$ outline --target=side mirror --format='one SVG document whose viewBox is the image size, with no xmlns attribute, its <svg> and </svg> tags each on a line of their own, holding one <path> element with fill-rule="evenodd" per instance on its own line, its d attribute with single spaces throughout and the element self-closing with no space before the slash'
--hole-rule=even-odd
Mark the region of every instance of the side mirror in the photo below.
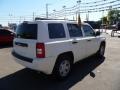
<svg viewBox="0 0 120 90">
<path fill-rule="evenodd" d="M 100 31 L 96 31 L 96 36 L 100 36 L 101 32 Z"/>
</svg>

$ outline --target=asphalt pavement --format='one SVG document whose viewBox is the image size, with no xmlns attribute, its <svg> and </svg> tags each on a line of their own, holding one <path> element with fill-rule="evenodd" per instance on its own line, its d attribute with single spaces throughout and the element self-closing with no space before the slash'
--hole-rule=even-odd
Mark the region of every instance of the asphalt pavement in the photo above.
<svg viewBox="0 0 120 90">
<path fill-rule="evenodd" d="M 81 62 L 78 62 L 78 63 L 74 65 L 74 68 L 71 74 L 66 80 L 62 81 L 57 81 L 46 75 L 42 73 L 37 73 L 20 65 L 14 61 L 11 55 L 12 46 L 5 46 L 0 47 L 0 90 L 120 90 L 120 38 L 116 37 L 110 37 L 110 35 L 108 34 L 102 34 L 107 37 L 106 38 L 107 43 L 106 48 L 105 57 L 103 58 L 90 57 Z"/>
</svg>

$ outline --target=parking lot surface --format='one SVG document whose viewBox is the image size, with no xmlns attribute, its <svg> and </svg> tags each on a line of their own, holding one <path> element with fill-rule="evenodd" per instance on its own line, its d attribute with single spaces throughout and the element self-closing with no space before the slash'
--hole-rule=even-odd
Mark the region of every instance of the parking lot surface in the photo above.
<svg viewBox="0 0 120 90">
<path fill-rule="evenodd" d="M 78 62 L 78 63 L 74 65 L 74 68 L 70 76 L 66 80 L 62 81 L 57 81 L 53 80 L 50 76 L 45 75 L 41 73 L 36 73 L 16 63 L 13 59 L 11 55 L 11 53 L 12 47 L 10 46 L 0 47 L 0 90 L 69 90 L 67 89 L 72 90 L 120 90 L 120 38 L 116 37 L 109 37 L 111 36 L 107 34 L 103 34 L 107 37 L 106 38 L 107 43 L 106 48 L 105 57 L 103 58 L 90 57 L 81 62 Z"/>
</svg>

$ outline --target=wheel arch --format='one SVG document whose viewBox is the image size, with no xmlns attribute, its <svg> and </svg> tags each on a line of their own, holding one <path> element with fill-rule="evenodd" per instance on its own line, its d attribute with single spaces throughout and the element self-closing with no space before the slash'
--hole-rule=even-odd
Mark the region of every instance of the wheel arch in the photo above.
<svg viewBox="0 0 120 90">
<path fill-rule="evenodd" d="M 106 47 L 106 42 L 104 41 L 102 41 L 100 45 L 105 45 Z"/>
<path fill-rule="evenodd" d="M 60 57 L 65 56 L 69 56 L 71 58 L 71 62 L 74 63 L 74 56 L 72 51 L 67 51 L 69 52 L 64 52 L 58 55 L 56 59 L 56 63 L 55 61 L 54 67 L 52 72 L 54 72 L 55 65 L 56 65 Z"/>
<path fill-rule="evenodd" d="M 67 51 L 69 52 L 66 52 L 59 54 L 56 60 L 57 63 L 58 58 L 62 57 L 63 56 L 69 56 L 71 59 L 73 63 L 74 61 L 74 56 L 72 51 Z"/>
</svg>

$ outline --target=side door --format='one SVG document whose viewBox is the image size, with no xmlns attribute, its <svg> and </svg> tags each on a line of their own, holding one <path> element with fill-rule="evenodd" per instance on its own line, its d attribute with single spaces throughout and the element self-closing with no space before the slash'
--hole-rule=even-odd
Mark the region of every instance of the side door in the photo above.
<svg viewBox="0 0 120 90">
<path fill-rule="evenodd" d="M 83 34 L 81 28 L 76 24 L 70 24 L 68 23 L 67 25 L 69 33 L 69 34 L 71 41 L 70 43 L 71 47 L 72 52 L 73 50 L 74 56 L 74 60 L 75 62 L 84 58 L 85 52 L 84 42 L 83 38 Z"/>
<path fill-rule="evenodd" d="M 1 43 L 5 43 L 8 42 L 8 35 L 6 31 L 7 30 L 2 29 L 0 32 L 0 41 Z"/>
<path fill-rule="evenodd" d="M 85 44 L 86 49 L 85 47 L 86 50 L 85 55 L 86 53 L 86 57 L 91 55 L 97 52 L 99 44 L 99 41 L 95 34 L 95 32 L 92 28 L 91 26 L 87 25 L 82 25 L 82 27 L 84 34 L 84 40 L 86 41 Z"/>
<path fill-rule="evenodd" d="M 4 33 L 2 29 L 0 29 L 0 42 L 1 44 L 4 40 L 4 36 L 3 33 Z"/>
</svg>

